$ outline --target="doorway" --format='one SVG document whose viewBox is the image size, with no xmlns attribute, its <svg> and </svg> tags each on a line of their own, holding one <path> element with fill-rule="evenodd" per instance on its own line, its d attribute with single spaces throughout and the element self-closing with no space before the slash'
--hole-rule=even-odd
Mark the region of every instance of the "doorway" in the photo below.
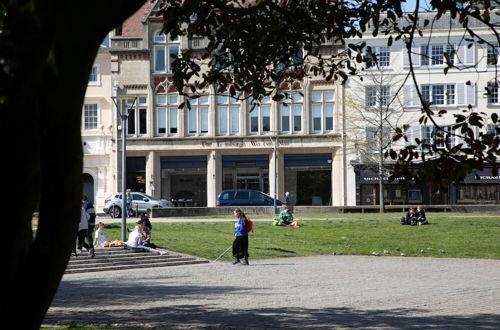
<svg viewBox="0 0 500 330">
<path fill-rule="evenodd" d="M 90 202 L 94 203 L 94 180 L 92 176 L 86 173 L 84 173 L 83 176 L 83 194 L 85 194 Z"/>
</svg>

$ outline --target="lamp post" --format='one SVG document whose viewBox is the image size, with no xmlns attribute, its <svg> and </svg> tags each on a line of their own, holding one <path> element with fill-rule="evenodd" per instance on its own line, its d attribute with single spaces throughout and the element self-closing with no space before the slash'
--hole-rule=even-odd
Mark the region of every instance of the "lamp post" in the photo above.
<svg viewBox="0 0 500 330">
<path fill-rule="evenodd" d="M 275 214 L 278 214 L 277 199 L 278 179 L 278 167 L 277 158 L 278 140 L 279 138 L 278 131 L 271 131 L 271 133 L 274 133 L 275 140 L 273 142 L 272 136 L 268 136 L 273 144 L 274 160 L 274 203 L 273 201 L 274 210 Z"/>
<path fill-rule="evenodd" d="M 134 95 L 120 95 L 118 96 L 113 96 L 112 98 L 116 108 L 118 116 L 121 118 L 122 142 L 122 150 L 121 159 L 122 165 L 121 169 L 122 185 L 122 206 L 121 237 L 121 241 L 126 241 L 126 217 L 127 219 L 126 197 L 126 138 L 128 127 L 128 119 L 130 111 L 134 109 L 135 103 L 138 97 Z"/>
</svg>

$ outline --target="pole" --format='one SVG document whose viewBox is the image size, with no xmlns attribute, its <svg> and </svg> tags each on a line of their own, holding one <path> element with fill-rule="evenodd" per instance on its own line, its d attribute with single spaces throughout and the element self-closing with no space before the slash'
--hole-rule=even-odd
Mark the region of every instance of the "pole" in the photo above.
<svg viewBox="0 0 500 330">
<path fill-rule="evenodd" d="M 121 107 L 122 131 L 122 212 L 121 235 L 121 240 L 126 242 L 126 219 L 127 215 L 126 208 L 126 138 L 128 122 L 128 110 L 123 111 Z M 121 105 L 123 108 L 123 101 Z"/>
<path fill-rule="evenodd" d="M 278 178 L 278 170 L 277 165 L 278 167 L 277 159 L 277 155 L 278 137 L 279 139 L 278 135 L 276 135 L 276 139 L 274 145 L 274 203 L 273 201 L 274 207 L 274 213 L 278 215 L 277 200 Z"/>
</svg>

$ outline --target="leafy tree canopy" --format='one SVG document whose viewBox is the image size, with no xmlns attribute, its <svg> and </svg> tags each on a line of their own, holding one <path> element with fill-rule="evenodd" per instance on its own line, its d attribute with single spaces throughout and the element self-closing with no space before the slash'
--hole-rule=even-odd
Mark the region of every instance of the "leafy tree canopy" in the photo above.
<svg viewBox="0 0 500 330">
<path fill-rule="evenodd" d="M 233 0 L 229 1 L 209 0 L 162 0 L 158 14 L 164 17 L 164 32 L 172 36 L 203 37 L 208 38 L 209 43 L 205 54 L 201 55 L 186 50 L 174 64 L 174 86 L 185 95 L 194 95 L 208 85 L 216 85 L 219 92 L 228 92 L 235 97 L 259 99 L 265 95 L 271 95 L 276 102 L 286 97 L 286 91 L 280 90 L 281 82 L 288 80 L 299 80 L 310 76 L 321 77 L 328 81 L 346 81 L 350 75 L 359 75 L 363 63 L 373 58 L 372 50 L 362 39 L 366 36 L 385 36 L 389 47 L 395 42 L 403 42 L 410 54 L 413 41 L 440 20 L 452 21 L 455 27 L 464 31 L 465 41 L 493 46 L 500 44 L 498 31 L 498 1 L 473 0 L 467 1 L 431 0 L 432 14 L 421 18 L 420 1 L 415 1 L 415 11 L 403 13 L 401 0 L 354 0 L 342 1 L 320 0 Z M 497 158 L 499 154 L 498 117 L 496 113 L 489 115 L 475 111 L 470 107 L 460 114 L 455 115 L 454 133 L 447 132 L 437 124 L 435 117 L 445 115 L 446 109 L 434 114 L 431 104 L 424 102 L 411 65 L 407 80 L 415 82 L 422 105 L 421 124 L 431 123 L 438 127 L 434 145 L 422 147 L 423 141 L 417 140 L 403 150 L 388 150 L 385 156 L 397 161 L 398 166 L 393 174 L 418 180 L 432 172 L 437 180 L 444 178 L 461 179 L 473 169 L 483 169 L 488 163 L 493 169 L 493 175 L 498 175 Z M 446 139 L 446 134 L 459 134 L 464 142 L 456 146 L 444 148 L 435 147 Z M 488 123 L 497 125 L 496 135 L 481 133 L 477 135 L 472 134 L 474 127 L 482 128 Z M 478 22 L 487 27 L 496 40 L 484 39 L 484 34 L 478 34 L 474 28 Z M 425 172 L 417 173 L 410 170 L 410 164 L 415 161 L 426 161 Z M 321 47 L 327 41 L 342 47 L 340 52 L 324 52 Z M 406 132 L 407 126 L 396 129 L 394 140 L 407 139 Z M 444 75 L 454 66 L 448 55 L 444 69 Z"/>
</svg>

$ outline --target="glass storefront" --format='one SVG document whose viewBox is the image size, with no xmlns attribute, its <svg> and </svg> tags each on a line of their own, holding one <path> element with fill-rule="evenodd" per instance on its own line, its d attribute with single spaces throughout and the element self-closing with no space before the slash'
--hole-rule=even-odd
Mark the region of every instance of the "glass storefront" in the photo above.
<svg viewBox="0 0 500 330">
<path fill-rule="evenodd" d="M 131 189 L 133 191 L 141 192 L 145 192 L 145 184 L 146 186 L 145 173 L 146 161 L 145 157 L 127 157 L 126 159 L 127 165 L 126 163 L 127 169 L 126 167 L 127 175 L 127 183 L 126 185 L 127 189 Z"/>
<path fill-rule="evenodd" d="M 173 202 L 174 206 L 183 207 L 207 206 L 207 183 L 206 179 L 207 173 L 207 156 L 161 156 L 162 177 L 161 182 L 161 198 L 169 200 Z"/>
<path fill-rule="evenodd" d="M 223 180 L 222 189 L 251 189 L 260 191 L 269 194 L 269 158 L 267 154 L 265 155 L 222 155 L 223 169 Z"/>
<path fill-rule="evenodd" d="M 457 192 L 457 204 L 500 204 L 500 184 L 483 184 L 473 183 L 467 184 L 459 184 L 456 186 Z"/>
<path fill-rule="evenodd" d="M 379 184 L 379 175 L 376 167 L 359 165 L 355 169 L 356 174 L 357 190 L 357 205 L 379 205 L 380 201 Z M 385 178 L 383 186 L 384 194 L 384 205 L 391 205 L 422 204 L 424 197 L 421 189 L 413 184 L 403 184 L 397 181 L 398 180 L 392 182 Z"/>
<path fill-rule="evenodd" d="M 319 154 L 284 154 L 285 176 L 285 191 L 290 192 L 292 204 L 300 205 L 331 205 L 331 192 L 332 182 L 331 169 L 332 155 L 329 153 L 323 153 Z"/>
</svg>

